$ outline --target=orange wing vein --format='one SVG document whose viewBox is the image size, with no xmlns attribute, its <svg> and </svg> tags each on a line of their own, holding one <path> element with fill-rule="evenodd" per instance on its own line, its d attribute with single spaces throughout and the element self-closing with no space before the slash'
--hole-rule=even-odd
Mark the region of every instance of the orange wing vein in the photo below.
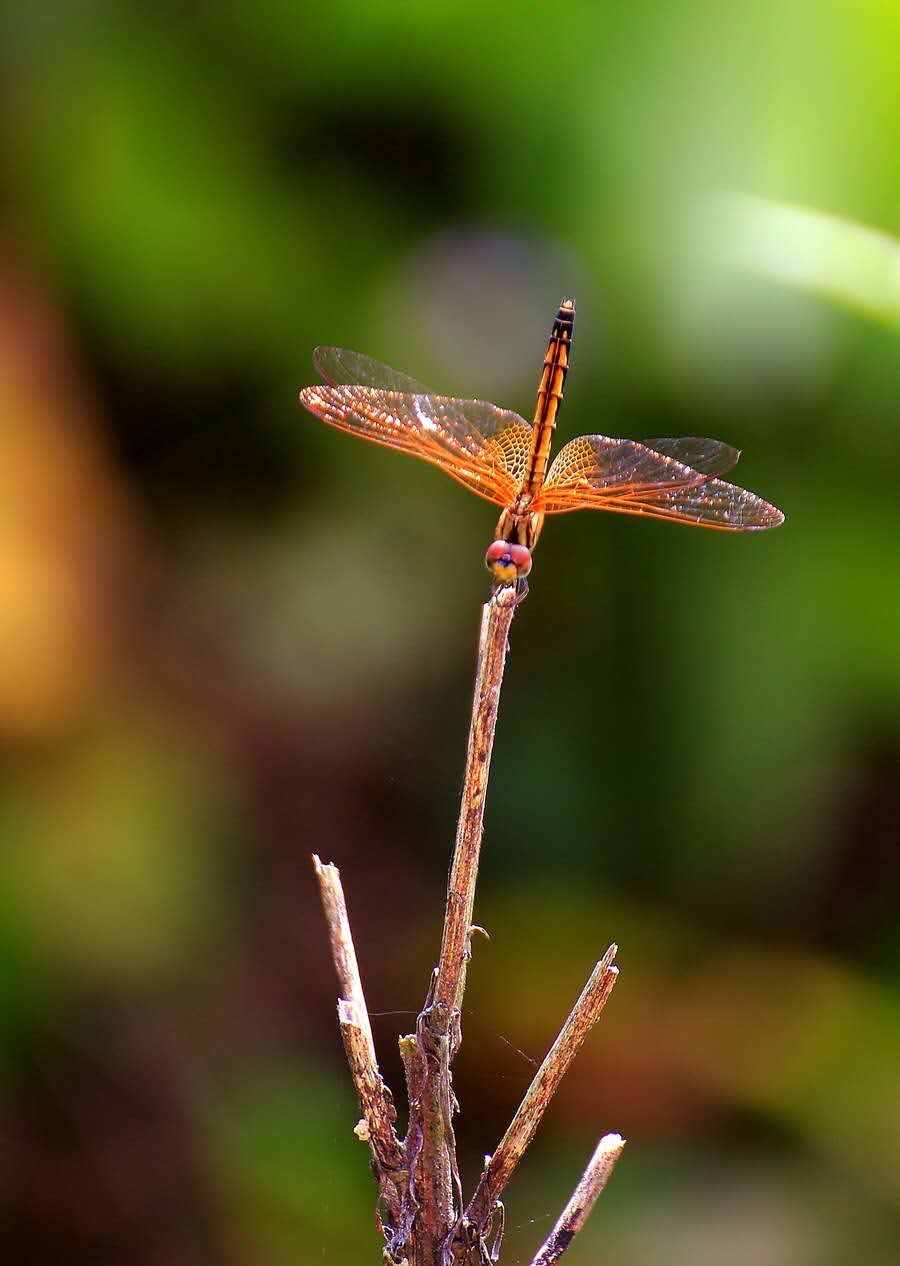
<svg viewBox="0 0 900 1266">
<path fill-rule="evenodd" d="M 561 448 L 550 470 L 536 507 L 545 513 L 558 513 L 587 508 L 642 515 L 725 530 L 744 530 L 774 527 L 784 521 L 781 512 L 754 494 L 712 476 L 729 470 L 738 461 L 739 451 L 720 441 L 695 437 L 652 440 L 643 444 L 601 436 L 582 436 Z"/>
<path fill-rule="evenodd" d="M 313 361 L 328 383 L 302 389 L 300 403 L 322 421 L 371 441 L 418 457 L 440 468 L 475 493 L 503 507 L 511 503 L 517 492 L 531 443 L 531 426 L 517 414 L 487 402 L 431 394 L 423 385 L 361 354 L 334 348 L 316 348 Z"/>
<path fill-rule="evenodd" d="M 610 496 L 620 497 L 701 483 L 706 476 L 686 464 L 635 441 L 592 435 L 579 437 L 563 446 L 552 463 L 544 486 L 539 495 L 536 508 L 546 513 L 558 513 L 583 508 L 607 508 Z"/>
<path fill-rule="evenodd" d="M 608 508 L 623 513 L 636 514 L 727 531 L 758 530 L 780 526 L 784 521 L 784 513 L 754 493 L 719 479 L 711 478 L 696 486 L 627 498 L 610 500 Z"/>
</svg>

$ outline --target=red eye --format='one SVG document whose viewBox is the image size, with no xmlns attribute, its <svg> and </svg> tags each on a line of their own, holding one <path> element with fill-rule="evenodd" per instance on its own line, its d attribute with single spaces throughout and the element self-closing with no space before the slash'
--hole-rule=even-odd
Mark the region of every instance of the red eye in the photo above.
<svg viewBox="0 0 900 1266">
<path fill-rule="evenodd" d="M 511 562 L 515 565 L 520 576 L 525 576 L 530 572 L 532 564 L 532 558 L 530 550 L 525 546 L 518 544 L 510 544 L 508 548 Z"/>
<path fill-rule="evenodd" d="M 488 565 L 499 561 L 504 555 L 508 554 L 510 548 L 506 541 L 500 540 L 496 540 L 487 548 L 485 560 Z"/>
<path fill-rule="evenodd" d="M 505 568 L 512 569 L 517 577 L 523 577 L 531 570 L 532 560 L 530 550 L 525 546 L 496 539 L 487 549 L 485 557 L 485 562 L 488 569 L 493 571 L 497 568 Z"/>
</svg>

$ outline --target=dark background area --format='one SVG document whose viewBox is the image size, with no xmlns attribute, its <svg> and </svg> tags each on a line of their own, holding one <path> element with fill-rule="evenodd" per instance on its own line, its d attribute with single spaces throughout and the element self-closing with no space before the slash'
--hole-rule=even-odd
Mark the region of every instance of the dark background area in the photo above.
<svg viewBox="0 0 900 1266">
<path fill-rule="evenodd" d="M 4 17 L 0 69 L 0 1257 L 23 1266 L 342 1266 L 375 1259 L 374 1196 L 335 1023 L 336 988 L 309 864 L 312 850 L 341 866 L 383 1065 L 399 1089 L 396 1036 L 410 1029 L 434 962 L 462 768 L 485 548 L 496 513 L 435 470 L 325 429 L 295 405 L 316 342 L 356 347 L 448 393 L 480 396 L 529 415 L 550 322 L 561 295 L 577 297 L 578 323 L 560 435 L 715 435 L 744 449 L 736 478 L 786 511 L 782 530 L 742 537 L 594 513 L 548 520 L 513 636 L 493 767 L 477 918 L 492 935 L 476 942 L 458 1071 L 460 1149 L 470 1185 L 598 955 L 617 939 L 622 980 L 509 1192 L 506 1262 L 526 1262 L 551 1226 L 601 1132 L 619 1129 L 630 1141 L 612 1183 L 568 1260 L 653 1266 L 893 1266 L 900 1253 L 900 503 L 900 323 L 899 13 L 893 3 L 632 4 L 310 3 L 148 4 L 87 1 L 25 4 Z"/>
</svg>

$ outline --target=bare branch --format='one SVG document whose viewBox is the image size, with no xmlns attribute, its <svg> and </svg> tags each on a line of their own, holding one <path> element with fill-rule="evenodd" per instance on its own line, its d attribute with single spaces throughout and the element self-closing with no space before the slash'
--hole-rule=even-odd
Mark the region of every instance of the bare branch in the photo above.
<svg viewBox="0 0 900 1266">
<path fill-rule="evenodd" d="M 463 996 L 483 826 L 484 805 L 507 648 L 507 638 L 517 602 L 515 590 L 507 586 L 497 591 L 483 608 L 479 641 L 478 660 L 463 786 L 454 854 L 450 873 L 440 958 L 430 1003 L 429 1026 L 434 1033 L 449 1034 L 454 1015 L 460 1011 Z"/>
<path fill-rule="evenodd" d="M 530 1143 L 541 1119 L 569 1066 L 591 1028 L 598 1019 L 617 979 L 618 969 L 611 963 L 618 949 L 614 943 L 597 964 L 553 1045 L 541 1065 L 494 1154 L 488 1159 L 465 1215 L 465 1221 L 478 1229 L 484 1226 L 517 1165 Z"/>
<path fill-rule="evenodd" d="M 342 996 L 338 1010 L 345 1050 L 364 1115 L 355 1132 L 370 1145 L 381 1192 L 386 1260 L 429 1266 L 456 1258 L 462 1263 L 496 1261 L 503 1235 L 503 1207 L 499 1200 L 568 1067 L 600 1013 L 617 979 L 614 944 L 595 968 L 492 1157 L 488 1157 L 474 1195 L 464 1213 L 452 1120 L 457 1108 L 452 1085 L 452 1061 L 460 1042 L 460 1011 L 464 991 L 482 835 L 485 798 L 510 626 L 518 600 L 514 589 L 500 589 L 483 608 L 475 686 L 459 821 L 449 883 L 440 957 L 415 1033 L 400 1041 L 409 1094 L 409 1128 L 404 1142 L 396 1138 L 394 1102 L 380 1075 L 338 869 L 314 859 Z M 600 1146 L 535 1266 L 552 1266 L 583 1222 L 618 1154 L 611 1141 L 619 1136 L 607 1136 Z"/>
<path fill-rule="evenodd" d="M 409 1260 L 422 1265 L 437 1261 L 461 1215 L 463 1207 L 452 1118 L 457 1106 L 453 1093 L 451 1063 L 461 1040 L 460 1009 L 464 990 L 482 835 L 484 805 L 510 626 L 518 602 L 514 588 L 502 588 L 483 606 L 466 762 L 454 854 L 450 872 L 440 957 L 425 1004 L 416 1024 L 416 1056 L 401 1046 L 410 1094 L 409 1127 L 405 1144 L 410 1172 L 410 1195 L 419 1207 L 412 1226 Z"/>
<path fill-rule="evenodd" d="M 404 1150 L 393 1128 L 396 1113 L 391 1096 L 380 1074 L 339 872 L 336 866 L 322 863 L 317 855 L 313 855 L 313 864 L 319 884 L 341 995 L 338 1007 L 338 1017 L 346 1054 L 365 1120 L 365 1130 L 361 1132 L 370 1144 L 376 1163 L 380 1170 L 398 1170 L 404 1166 Z"/>
<path fill-rule="evenodd" d="M 554 1266 L 586 1221 L 596 1201 L 603 1190 L 626 1143 L 620 1135 L 612 1133 L 601 1138 L 581 1178 L 553 1230 L 533 1260 L 530 1266 Z"/>
</svg>

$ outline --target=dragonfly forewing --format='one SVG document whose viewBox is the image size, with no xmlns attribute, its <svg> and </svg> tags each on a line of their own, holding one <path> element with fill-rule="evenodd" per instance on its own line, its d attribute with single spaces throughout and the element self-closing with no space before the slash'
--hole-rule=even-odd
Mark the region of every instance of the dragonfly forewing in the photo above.
<svg viewBox="0 0 900 1266">
<path fill-rule="evenodd" d="M 305 388 L 299 397 L 306 408 L 330 425 L 400 451 L 406 452 L 437 466 L 480 496 L 505 507 L 514 499 L 519 481 L 515 472 L 524 465 L 525 437 L 532 429 L 518 414 L 484 401 L 383 389 L 358 385 L 327 385 Z"/>
</svg>

